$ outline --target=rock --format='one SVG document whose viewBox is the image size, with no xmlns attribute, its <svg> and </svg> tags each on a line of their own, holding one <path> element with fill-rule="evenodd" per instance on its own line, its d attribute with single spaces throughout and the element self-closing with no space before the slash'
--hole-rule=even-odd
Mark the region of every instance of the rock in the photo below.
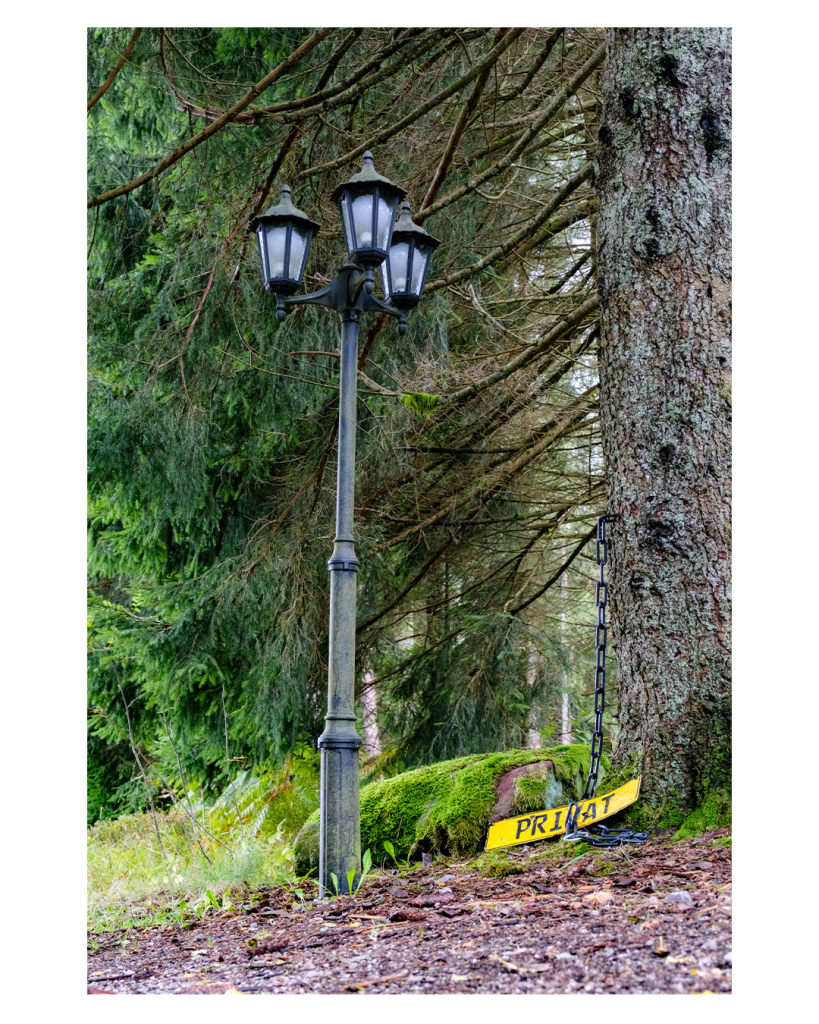
<svg viewBox="0 0 819 1024">
<path fill-rule="evenodd" d="M 409 921 L 427 921 L 427 915 L 420 911 L 413 911 L 400 909 L 392 912 L 388 916 L 388 920 L 395 923 Z"/>
<path fill-rule="evenodd" d="M 382 844 L 388 839 L 399 858 L 420 857 L 428 867 L 433 854 L 468 856 L 482 851 L 489 824 L 507 817 L 556 806 L 580 796 L 589 768 L 589 747 L 579 744 L 545 749 L 471 755 L 408 771 L 392 778 L 374 781 L 361 789 L 361 850 L 370 850 L 374 864 L 391 861 Z M 319 811 L 314 812 L 294 840 L 297 874 L 318 873 Z"/>
<path fill-rule="evenodd" d="M 694 902 L 690 894 L 686 891 L 677 891 L 668 895 L 663 902 L 666 904 L 672 904 L 676 903 L 691 906 Z"/>
<path fill-rule="evenodd" d="M 454 901 L 455 898 L 450 891 L 447 893 L 437 893 L 430 895 L 418 897 L 409 901 L 410 905 L 416 907 L 434 907 L 446 903 Z"/>
</svg>

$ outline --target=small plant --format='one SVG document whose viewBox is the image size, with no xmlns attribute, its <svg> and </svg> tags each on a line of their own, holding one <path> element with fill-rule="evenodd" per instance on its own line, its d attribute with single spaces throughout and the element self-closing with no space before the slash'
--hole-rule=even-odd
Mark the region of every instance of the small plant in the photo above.
<svg viewBox="0 0 819 1024">
<path fill-rule="evenodd" d="M 219 909 L 220 905 L 212 891 L 208 889 L 194 905 L 193 910 L 200 918 L 204 920 L 210 911 Z"/>
<path fill-rule="evenodd" d="M 372 867 L 372 856 L 371 851 L 367 849 L 362 858 L 362 871 L 357 884 L 354 888 L 355 869 L 351 869 L 347 874 L 347 894 L 352 895 L 357 895 L 360 890 L 365 877 L 369 874 Z M 330 875 L 336 898 L 340 896 L 339 887 L 339 881 L 337 875 L 331 871 Z"/>
<path fill-rule="evenodd" d="M 348 873 L 348 889 L 353 895 L 357 895 L 361 888 L 365 878 L 370 872 L 372 865 L 372 858 L 371 851 L 367 849 L 362 858 L 362 871 L 358 883 L 354 890 L 353 887 L 354 870 Z"/>
<path fill-rule="evenodd" d="M 185 918 L 188 907 L 187 901 L 181 900 L 175 908 L 171 908 L 170 913 L 170 917 L 178 923 L 181 928 L 185 928 Z"/>
<path fill-rule="evenodd" d="M 408 854 L 404 863 L 402 864 L 397 857 L 395 851 L 393 844 L 389 841 L 385 840 L 382 844 L 385 850 L 392 858 L 396 866 L 401 870 L 408 870 L 410 865 L 410 855 Z"/>
</svg>

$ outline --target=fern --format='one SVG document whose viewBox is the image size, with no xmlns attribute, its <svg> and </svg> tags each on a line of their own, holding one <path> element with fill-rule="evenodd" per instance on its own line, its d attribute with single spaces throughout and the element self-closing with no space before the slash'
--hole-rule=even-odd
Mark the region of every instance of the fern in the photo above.
<svg viewBox="0 0 819 1024">
<path fill-rule="evenodd" d="M 407 408 L 428 419 L 437 407 L 440 401 L 440 396 L 417 392 L 404 392 L 401 398 L 402 404 Z"/>
</svg>

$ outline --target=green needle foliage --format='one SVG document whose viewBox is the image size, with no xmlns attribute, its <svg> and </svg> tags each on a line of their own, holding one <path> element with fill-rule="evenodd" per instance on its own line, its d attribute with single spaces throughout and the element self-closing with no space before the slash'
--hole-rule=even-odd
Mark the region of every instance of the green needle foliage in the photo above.
<svg viewBox="0 0 819 1024">
<path fill-rule="evenodd" d="M 262 775 L 321 732 L 325 712 L 328 598 L 326 563 L 333 537 L 338 372 L 336 323 L 326 309 L 297 308 L 281 326 L 261 285 L 249 219 L 290 183 L 297 204 L 323 224 L 309 258 L 304 290 L 318 289 L 344 258 L 341 225 L 329 195 L 372 148 L 378 171 L 408 189 L 415 218 L 441 239 L 422 304 L 412 313 L 405 338 L 376 316 L 362 326 L 356 509 L 359 559 L 358 657 L 374 678 L 386 773 L 419 763 L 524 745 L 535 704 L 541 729 L 553 729 L 562 689 L 576 690 L 590 657 L 591 581 L 584 545 L 604 504 L 596 400 L 596 308 L 590 246 L 595 204 L 589 181 L 597 130 L 600 33 L 593 29 L 143 29 L 121 69 L 89 112 L 89 819 L 168 804 L 170 776 L 212 799 L 247 769 Z M 129 43 L 131 29 L 89 29 L 89 98 L 97 92 Z M 278 68 L 274 81 L 241 105 Z"/>
</svg>

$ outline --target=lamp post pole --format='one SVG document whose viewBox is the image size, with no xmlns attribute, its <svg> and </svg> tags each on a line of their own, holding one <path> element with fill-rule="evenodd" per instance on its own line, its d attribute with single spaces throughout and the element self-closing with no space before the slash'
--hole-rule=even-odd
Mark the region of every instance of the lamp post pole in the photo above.
<svg viewBox="0 0 819 1024">
<path fill-rule="evenodd" d="M 329 561 L 330 594 L 328 706 L 325 729 L 317 741 L 321 752 L 319 865 L 319 895 L 349 892 L 360 876 L 361 864 L 358 736 L 354 703 L 355 673 L 356 577 L 359 567 L 353 538 L 358 340 L 361 313 L 382 311 L 398 318 L 398 334 L 405 334 L 407 313 L 420 301 L 431 255 L 438 242 L 410 220 L 408 203 L 395 224 L 398 203 L 406 192 L 375 172 L 370 152 L 366 152 L 362 171 L 333 191 L 342 215 L 349 258 L 325 288 L 303 296 L 292 295 L 301 282 L 312 236 L 319 226 L 291 204 L 290 189 L 285 186 L 281 202 L 254 220 L 265 287 L 277 295 L 277 319 L 282 322 L 294 304 L 318 304 L 338 312 L 341 321 L 336 529 L 333 551 Z M 383 293 L 392 305 L 373 295 L 374 269 L 380 266 Z"/>
<path fill-rule="evenodd" d="M 321 754 L 319 873 L 320 896 L 329 891 L 335 874 L 335 889 L 346 891 L 349 871 L 358 876 L 361 864 L 359 782 L 359 748 L 362 741 L 356 730 L 354 702 L 355 674 L 356 576 L 359 568 L 353 538 L 358 338 L 360 313 L 357 309 L 345 309 L 340 313 L 341 325 L 338 451 L 336 507 L 336 527 L 333 551 L 328 564 L 330 587 L 328 710 L 325 730 L 317 741 Z"/>
</svg>

